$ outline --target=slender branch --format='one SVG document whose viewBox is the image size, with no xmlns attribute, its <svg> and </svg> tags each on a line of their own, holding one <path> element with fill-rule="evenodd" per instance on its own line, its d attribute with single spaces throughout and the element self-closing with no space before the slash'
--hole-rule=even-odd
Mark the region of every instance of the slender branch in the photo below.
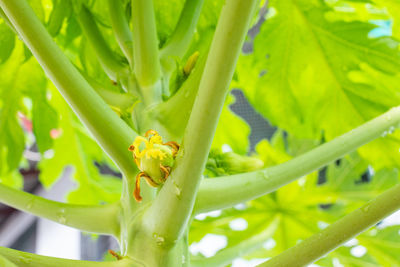
<svg viewBox="0 0 400 267">
<path fill-rule="evenodd" d="M 160 79 L 161 72 L 160 67 L 158 45 L 158 40 L 155 21 L 155 17 L 153 5 L 153 0 L 132 0 L 132 14 L 133 36 L 134 43 L 133 46 L 133 52 L 135 61 L 134 64 L 134 70 L 140 85 L 144 87 L 148 87 L 157 83 Z"/>
<path fill-rule="evenodd" d="M 244 41 L 254 9 L 258 2 L 257 0 L 230 0 L 225 3 L 216 30 L 199 88 L 198 94 L 184 135 L 184 140 L 178 155 L 176 165 L 153 204 L 146 213 L 143 220 L 151 234 L 155 233 L 163 238 L 166 244 L 174 244 L 182 235 L 191 214 L 198 186 L 200 182 L 220 113 L 223 105 L 242 45 Z"/>
<path fill-rule="evenodd" d="M 344 243 L 377 223 L 381 220 L 400 209 L 400 183 L 394 187 L 386 191 L 360 208 L 352 212 L 320 232 L 268 261 L 259 266 L 305 266 L 313 262 Z"/>
<path fill-rule="evenodd" d="M 124 7 L 121 0 L 107 0 L 108 6 L 111 22 L 112 27 L 118 43 L 121 49 L 122 50 L 131 66 L 133 66 L 133 38 L 125 13 Z"/>
<path fill-rule="evenodd" d="M 54 42 L 28 4 L 26 0 L 0 0 L 0 5 L 26 44 L 30 49 L 45 71 L 47 75 L 53 82 L 75 112 L 90 131 L 98 142 L 120 169 L 123 173 L 131 173 L 136 172 L 136 168 L 132 161 L 132 157 L 127 148 L 130 144 L 137 134 L 122 121 L 106 104 L 87 82 Z"/>
<path fill-rule="evenodd" d="M 206 266 L 209 267 L 220 267 L 229 265 L 235 259 L 246 255 L 261 248 L 267 239 L 271 237 L 276 230 L 279 224 L 280 219 L 279 215 L 273 219 L 269 223 L 268 227 L 259 233 L 239 243 L 239 244 L 220 251 L 214 256 L 204 259 L 191 261 L 191 266 L 196 267 Z"/>
<path fill-rule="evenodd" d="M 118 219 L 120 211 L 119 204 L 114 204 L 98 206 L 77 205 L 69 204 L 48 200 L 47 199 L 0 184 L 0 202 L 22 211 L 69 226 L 85 231 L 103 234 L 112 235 L 118 237 L 119 233 L 119 224 Z"/>
<path fill-rule="evenodd" d="M 110 262 L 101 262 L 85 261 L 73 260 L 51 257 L 43 256 L 34 254 L 11 249 L 2 247 L 0 247 L 0 255 L 2 256 L 19 267 L 55 267 L 53 266 L 62 267 L 125 267 L 138 266 L 132 260 L 128 259 L 123 259 L 118 261 Z"/>
<path fill-rule="evenodd" d="M 101 33 L 90 11 L 83 4 L 77 17 L 84 33 L 91 46 L 94 50 L 104 70 L 111 79 L 115 80 L 123 78 L 127 79 L 128 71 L 126 67 L 121 62 L 117 60 L 115 55 L 108 45 Z M 126 84 L 126 81 L 123 82 Z"/>
<path fill-rule="evenodd" d="M 318 169 L 343 156 L 363 145 L 381 136 L 385 132 L 399 125 L 400 119 L 400 107 L 395 107 L 378 117 L 367 122 L 351 131 L 304 154 L 282 164 L 258 171 L 212 179 L 206 179 L 202 182 L 195 205 L 195 212 L 199 213 L 217 209 L 231 207 L 236 204 L 256 198 L 271 192 L 298 178 Z"/>
<path fill-rule="evenodd" d="M 179 58 L 183 57 L 189 46 L 195 31 L 204 1 L 205 0 L 186 0 L 177 25 L 172 35 L 163 48 L 160 53 L 160 57 L 164 70 L 171 71 L 174 66 L 174 58 L 178 57 Z"/>
</svg>

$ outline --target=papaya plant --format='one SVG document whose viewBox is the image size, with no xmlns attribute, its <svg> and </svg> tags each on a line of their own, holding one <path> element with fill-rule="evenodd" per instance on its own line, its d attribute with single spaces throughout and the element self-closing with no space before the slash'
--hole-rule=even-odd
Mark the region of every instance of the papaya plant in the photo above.
<svg viewBox="0 0 400 267">
<path fill-rule="evenodd" d="M 304 266 L 314 263 L 318 266 L 400 266 L 400 225 L 388 225 L 385 218 L 400 209 L 399 157 L 400 141 L 400 98 L 399 1 L 389 0 L 140 0 L 0 0 L 0 202 L 22 211 L 91 233 L 113 236 L 118 242 L 121 251 L 111 251 L 114 261 L 94 262 L 52 258 L 0 247 L 0 266 L 228 266 L 237 258 L 260 259 L 260 266 Z M 37 149 L 40 159 L 37 165 L 41 184 L 48 189 L 57 181 L 66 166 L 72 166 L 78 187 L 68 194 L 66 203 L 56 202 L 22 191 L 23 180 L 19 170 L 28 166 L 23 152 Z M 254 147 L 249 144 L 250 126 L 230 108 L 236 100 L 230 89 L 241 90 L 251 106 L 277 129 L 271 138 L 260 140 Z M 208 234 L 221 235 L 227 244 L 214 255 L 205 255 L 190 249 Z M 121 176 L 104 173 L 99 166 L 106 166 Z"/>
</svg>

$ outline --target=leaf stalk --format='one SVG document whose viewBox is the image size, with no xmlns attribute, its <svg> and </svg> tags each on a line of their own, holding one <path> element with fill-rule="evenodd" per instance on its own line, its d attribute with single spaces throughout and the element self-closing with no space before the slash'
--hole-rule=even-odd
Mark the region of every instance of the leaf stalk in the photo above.
<svg viewBox="0 0 400 267">
<path fill-rule="evenodd" d="M 271 167 L 258 171 L 212 179 L 205 179 L 201 184 L 195 206 L 195 213 L 199 213 L 219 209 L 227 208 L 243 202 L 251 200 L 271 192 L 309 173 L 318 169 L 351 152 L 363 145 L 373 140 L 381 137 L 383 133 L 388 132 L 391 128 L 398 127 L 400 122 L 400 107 L 396 107 L 391 109 L 387 112 L 344 134 L 300 156 L 279 165 Z"/>
</svg>

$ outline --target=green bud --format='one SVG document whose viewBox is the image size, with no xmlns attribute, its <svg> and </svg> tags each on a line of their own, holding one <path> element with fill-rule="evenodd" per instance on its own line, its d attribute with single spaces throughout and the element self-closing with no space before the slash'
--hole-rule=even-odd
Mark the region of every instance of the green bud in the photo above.
<svg viewBox="0 0 400 267">
<path fill-rule="evenodd" d="M 210 151 L 209 159 L 206 168 L 217 176 L 235 174 L 254 171 L 259 169 L 263 167 L 264 165 L 263 161 L 259 159 L 254 157 L 244 156 L 231 152 L 223 153 L 217 150 Z"/>
</svg>

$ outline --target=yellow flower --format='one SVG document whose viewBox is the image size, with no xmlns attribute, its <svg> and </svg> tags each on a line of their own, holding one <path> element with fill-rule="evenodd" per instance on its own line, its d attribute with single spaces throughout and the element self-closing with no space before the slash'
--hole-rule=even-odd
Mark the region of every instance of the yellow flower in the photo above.
<svg viewBox="0 0 400 267">
<path fill-rule="evenodd" d="M 144 157 L 148 158 L 146 159 L 153 158 L 158 158 L 162 161 L 166 156 L 164 152 L 161 149 L 157 148 L 157 145 L 162 145 L 162 137 L 157 133 L 153 133 L 153 135 L 149 138 L 148 138 L 141 136 L 137 136 L 132 144 L 133 152 L 135 156 L 135 158 L 140 159 Z M 141 152 L 140 147 L 144 142 L 144 148 Z"/>
<path fill-rule="evenodd" d="M 143 199 L 140 194 L 140 179 L 144 178 L 150 186 L 155 187 L 161 186 L 167 179 L 172 169 L 176 155 L 179 149 L 179 144 L 173 141 L 163 143 L 162 137 L 154 130 L 150 130 L 146 132 L 145 136 L 137 136 L 132 144 L 128 149 L 133 152 L 134 160 L 140 171 L 140 173 L 136 176 L 136 180 L 134 194 L 135 199 L 139 202 Z"/>
</svg>

